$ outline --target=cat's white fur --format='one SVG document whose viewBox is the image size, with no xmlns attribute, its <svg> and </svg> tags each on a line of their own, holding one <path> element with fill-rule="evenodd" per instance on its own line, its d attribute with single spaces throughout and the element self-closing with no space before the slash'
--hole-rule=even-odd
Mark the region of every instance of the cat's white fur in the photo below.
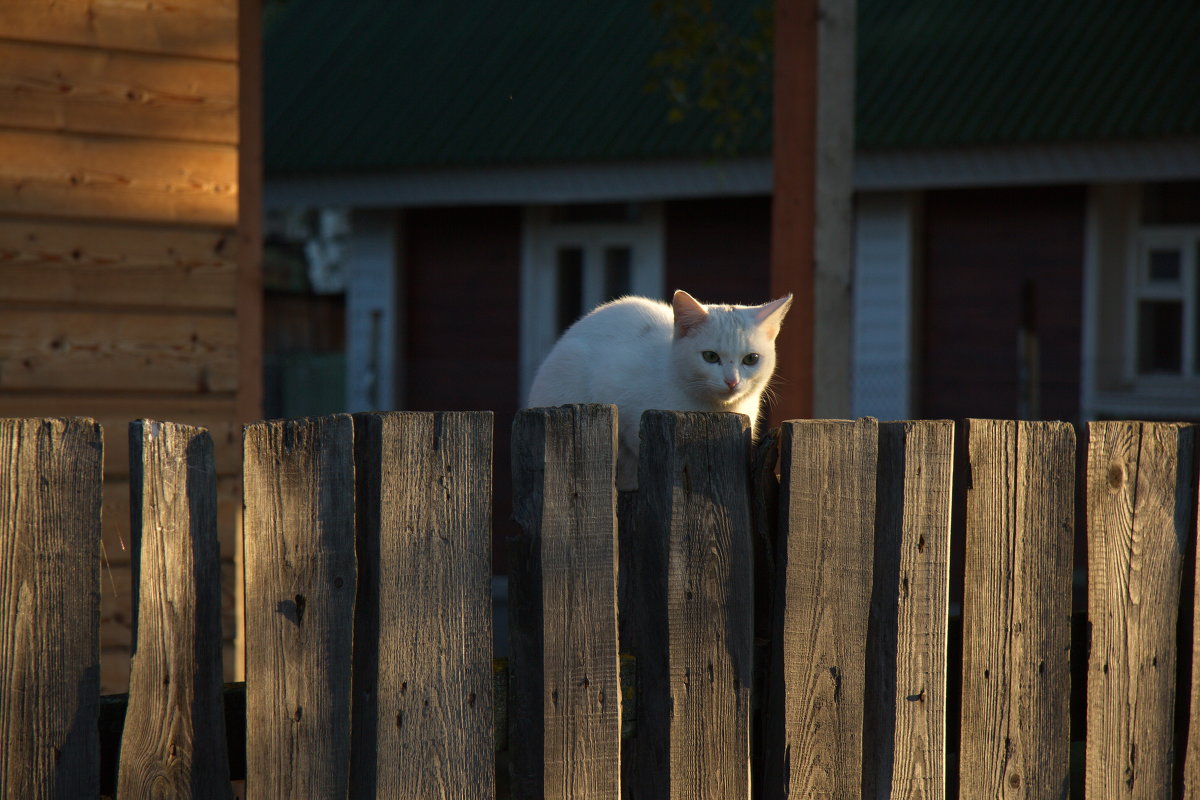
<svg viewBox="0 0 1200 800">
<path fill-rule="evenodd" d="M 676 291 L 670 304 L 636 296 L 624 297 L 599 306 L 565 331 L 538 370 L 529 395 L 528 407 L 544 407 L 575 403 L 605 403 L 618 405 L 619 450 L 617 483 L 620 489 L 636 489 L 640 418 L 645 410 L 724 411 L 746 414 L 756 427 L 761 398 L 775 369 L 775 339 L 791 301 L 791 295 L 759 306 L 702 305 L 686 292 Z M 743 363 L 751 354 L 757 354 L 757 364 Z"/>
</svg>

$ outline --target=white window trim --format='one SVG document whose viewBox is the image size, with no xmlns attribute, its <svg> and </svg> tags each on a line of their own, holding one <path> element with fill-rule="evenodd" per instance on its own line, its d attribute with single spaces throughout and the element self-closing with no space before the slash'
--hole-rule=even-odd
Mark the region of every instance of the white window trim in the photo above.
<svg viewBox="0 0 1200 800">
<path fill-rule="evenodd" d="M 1190 383 L 1200 383 L 1200 371 L 1197 367 L 1196 340 L 1197 318 L 1200 314 L 1196 297 L 1197 263 L 1197 249 L 1200 245 L 1200 225 L 1145 225 L 1139 227 L 1132 239 L 1128 262 L 1130 294 L 1126 304 L 1126 378 L 1140 387 L 1155 387 L 1168 390 Z M 1140 300 L 1156 300 L 1179 301 L 1182 306 L 1182 371 L 1180 375 L 1145 375 L 1137 372 L 1137 306 Z M 1148 268 L 1148 253 L 1153 248 L 1168 248 L 1178 246 L 1181 253 L 1181 271 L 1179 283 L 1175 286 L 1151 284 L 1145 274 Z"/>
<path fill-rule="evenodd" d="M 1138 375 L 1136 311 L 1138 299 L 1165 295 L 1161 290 L 1141 287 L 1139 282 L 1144 244 L 1162 240 L 1164 236 L 1200 237 L 1200 225 L 1147 225 L 1140 223 L 1140 193 L 1134 185 L 1092 185 L 1089 195 L 1085 255 L 1083 363 L 1081 373 L 1081 412 L 1084 419 L 1117 418 L 1179 419 L 1200 417 L 1200 370 L 1195 369 L 1196 332 L 1193 326 L 1200 324 L 1200 301 L 1197 297 L 1195 281 L 1200 280 L 1200 266 L 1194 244 L 1185 246 L 1185 261 L 1180 290 L 1169 290 L 1171 298 L 1178 297 L 1197 306 L 1190 314 L 1185 304 L 1185 360 L 1185 370 L 1192 371 L 1183 375 Z M 1119 352 L 1120 368 L 1105 382 L 1097 368 L 1103 355 L 1102 330 L 1119 331 L 1114 343 Z M 1108 232 L 1123 231 L 1119 280 L 1114 263 L 1105 274 L 1103 264 L 1113 256 L 1100 252 Z M 1118 318 L 1106 317 L 1101 292 L 1120 291 Z"/>
<path fill-rule="evenodd" d="M 557 336 L 555 255 L 559 247 L 579 246 L 589 251 L 611 246 L 631 246 L 632 252 L 630 271 L 631 293 L 656 298 L 662 297 L 665 280 L 663 214 L 662 203 L 643 203 L 637 220 L 628 222 L 551 223 L 552 206 L 526 206 L 523 222 L 521 279 L 519 404 L 524 405 L 537 368 L 553 346 Z M 585 273 L 584 295 L 599 297 L 601 293 L 594 277 L 590 280 Z M 583 308 L 585 314 L 592 308 Z"/>
</svg>

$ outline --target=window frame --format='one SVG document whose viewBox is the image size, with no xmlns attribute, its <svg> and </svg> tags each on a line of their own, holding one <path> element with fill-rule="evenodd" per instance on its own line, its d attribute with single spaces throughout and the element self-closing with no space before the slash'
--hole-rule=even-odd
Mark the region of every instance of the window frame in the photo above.
<svg viewBox="0 0 1200 800">
<path fill-rule="evenodd" d="M 1135 389 L 1166 391 L 1179 390 L 1200 383 L 1200 355 L 1197 351 L 1197 339 L 1200 322 L 1200 299 L 1197 295 L 1200 266 L 1200 225 L 1170 224 L 1139 224 L 1133 229 L 1127 259 L 1127 288 L 1124 306 L 1125 330 L 1124 377 Z M 1181 303 L 1181 371 L 1177 374 L 1139 372 L 1138 361 L 1139 349 L 1138 310 L 1141 301 L 1168 301 Z M 1178 248 L 1181 254 L 1180 278 L 1177 283 L 1161 283 L 1149 279 L 1149 256 L 1152 250 Z"/>
</svg>

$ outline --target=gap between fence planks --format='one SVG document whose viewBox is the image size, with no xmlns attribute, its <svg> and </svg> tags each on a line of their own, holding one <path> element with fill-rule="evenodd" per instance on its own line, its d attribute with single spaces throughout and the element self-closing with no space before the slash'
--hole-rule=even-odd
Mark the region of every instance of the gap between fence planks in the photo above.
<svg viewBox="0 0 1200 800">
<path fill-rule="evenodd" d="M 777 566 L 773 660 L 767 705 L 765 789 L 766 797 L 861 797 L 862 777 L 865 656 L 873 570 L 878 424 L 870 418 L 856 421 L 790 421 L 782 426 L 779 547 Z"/>
<path fill-rule="evenodd" d="M 867 676 L 864 716 L 863 798 L 944 798 L 946 794 L 946 731 L 947 641 L 954 427 L 951 421 L 880 423 L 875 525 L 874 585 L 868 629 Z"/>
<path fill-rule="evenodd" d="M 1058 800 L 1067 796 L 1069 777 L 1069 723 L 1071 576 L 1074 512 L 1075 434 L 1069 423 L 974 420 L 967 420 L 968 482 L 966 494 L 961 741 L 959 755 L 960 797 L 984 800 L 1017 796 Z"/>
<path fill-rule="evenodd" d="M 216 512 L 216 477 L 211 436 L 203 429 L 166 422 L 140 420 L 129 425 L 131 492 L 130 524 L 134 581 L 134 640 L 128 710 L 123 730 L 118 779 L 119 797 L 190 796 L 214 798 L 231 796 L 222 696 L 221 649 L 221 599 Z"/>
<path fill-rule="evenodd" d="M 349 787 L 352 638 L 356 584 L 353 439 L 352 417 L 341 414 L 318 418 L 261 422 L 246 427 L 244 442 L 244 536 L 247 697 L 247 797 L 345 797 Z"/>
<path fill-rule="evenodd" d="M 514 515 L 524 532 L 513 541 L 510 580 L 512 694 L 510 710 L 514 797 L 583 800 L 620 797 L 620 696 L 617 641 L 616 514 L 616 410 L 614 406 L 576 405 L 520 411 L 514 420 L 513 451 Z"/>
<path fill-rule="evenodd" d="M 99 790 L 99 746 L 97 724 L 99 697 L 99 607 L 100 525 L 103 437 L 99 426 L 92 419 L 0 419 L 0 796 L 15 798 L 60 798 L 97 797 Z"/>
<path fill-rule="evenodd" d="M 1183 565 L 1194 520 L 1196 477 L 1194 463 L 1195 427 L 1171 423 L 1105 422 L 1090 424 L 1087 477 L 1089 570 L 1088 597 L 1091 643 L 1088 676 L 1086 787 L 1089 798 L 1170 797 L 1175 754 L 1176 639 Z"/>
<path fill-rule="evenodd" d="M 487 799 L 494 795 L 492 633 L 491 602 L 492 412 L 434 413 L 371 413 L 355 415 L 358 583 L 354 665 L 352 797 L 442 797 L 451 786 L 455 797 Z"/>
</svg>

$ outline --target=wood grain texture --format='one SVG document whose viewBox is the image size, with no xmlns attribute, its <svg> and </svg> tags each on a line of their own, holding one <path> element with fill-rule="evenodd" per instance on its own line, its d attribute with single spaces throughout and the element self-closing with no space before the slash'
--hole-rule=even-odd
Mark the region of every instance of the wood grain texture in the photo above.
<svg viewBox="0 0 1200 800">
<path fill-rule="evenodd" d="M 1183 563 L 1192 529 L 1196 487 L 1194 463 L 1195 427 L 1171 423 L 1097 422 L 1090 423 L 1087 478 L 1088 558 L 1088 612 L 1091 634 L 1088 680 L 1086 791 L 1088 798 L 1155 798 L 1171 796 L 1174 759 L 1175 682 L 1177 667 L 1176 641 Z"/>
<path fill-rule="evenodd" d="M 10 39 L 81 45 L 113 50 L 130 50 L 233 60 L 237 59 L 238 0 L 175 0 L 169 3 L 131 3 L 126 0 L 23 0 L 0 4 L 0 30 Z"/>
<path fill-rule="evenodd" d="M 148 307 L 231 311 L 235 308 L 238 238 L 228 229 L 202 229 L 114 223 L 64 223 L 51 221 L 0 219 L 0 303 L 87 306 L 93 310 L 106 307 Z"/>
<path fill-rule="evenodd" d="M 0 130 L 0 213 L 59 218 L 98 219 L 231 226 L 238 220 L 238 147 L 231 145 L 181 143 L 116 137 Z"/>
<path fill-rule="evenodd" d="M 495 797 L 491 600 L 492 412 L 356 414 L 357 549 L 359 569 L 355 642 L 351 797 Z"/>
<path fill-rule="evenodd" d="M 65 311 L 9 309 L 4 312 L 5 324 L 0 330 L 0 389 L 97 391 L 232 392 L 237 389 L 238 344 L 236 319 L 230 315 L 170 313 Z"/>
<path fill-rule="evenodd" d="M 129 424 L 131 459 L 135 594 L 135 649 L 131 664 L 129 703 L 122 736 L 117 793 L 124 797 L 231 797 L 222 697 L 221 632 L 221 597 L 216 511 L 216 482 L 211 439 L 203 429 L 145 420 Z"/>
<path fill-rule="evenodd" d="M 128 436 L 122 435 L 130 421 L 140 418 L 170 419 L 177 422 L 206 427 L 214 440 L 215 463 L 219 475 L 230 476 L 241 474 L 241 427 L 234 418 L 232 398 L 227 395 L 156 395 L 25 392 L 0 393 L 0 417 L 26 417 L 40 413 L 52 416 L 75 416 L 87 414 L 95 418 L 109 435 L 104 454 L 105 480 L 128 475 L 129 465 Z"/>
<path fill-rule="evenodd" d="M 863 797 L 905 800 L 944 798 L 946 794 L 946 730 L 947 640 L 954 428 L 950 421 L 881 423 L 880 434 L 875 537 L 874 582 L 870 621 L 864 727 Z"/>
<path fill-rule="evenodd" d="M 1068 794 L 1069 740 L 1071 570 L 1074 522 L 1075 431 L 1068 423 L 973 420 L 967 420 L 969 475 L 966 498 L 963 628 L 963 666 L 960 771 L 960 796 L 983 799 L 1008 797 L 1061 798 Z"/>
<path fill-rule="evenodd" d="M 526 629 L 526 638 L 514 638 L 510 645 L 514 682 L 511 746 L 514 760 L 514 798 L 615 798 L 620 796 L 620 695 L 617 639 L 616 516 L 615 464 L 616 442 L 616 410 L 614 406 L 579 405 L 517 412 L 513 434 L 514 516 L 523 528 L 524 551 L 537 551 L 535 584 L 540 584 L 542 633 L 540 642 Z M 527 585 L 516 592 L 520 610 L 530 599 Z M 514 628 L 528 625 L 518 609 Z M 527 575 L 517 572 L 509 579 L 529 583 Z M 540 672 L 540 687 L 536 678 L 515 678 Z M 537 711 L 524 711 L 526 701 Z"/>
<path fill-rule="evenodd" d="M 791 421 L 783 424 L 780 497 L 780 545 L 777 566 L 774 648 L 766 733 L 766 797 L 861 797 L 866 647 L 873 572 L 878 426 L 873 418 L 854 421 Z"/>
<path fill-rule="evenodd" d="M 102 536 L 103 556 L 105 564 L 115 567 L 132 563 L 132 539 L 130 505 L 130 484 L 127 478 L 112 478 L 105 481 L 102 511 Z M 232 561 L 237 544 L 234 527 L 240 515 L 242 503 L 241 481 L 231 476 L 217 478 L 216 489 L 216 514 L 218 543 L 221 560 Z"/>
<path fill-rule="evenodd" d="M 237 63 L 20 42 L 3 39 L 0 43 L 0 110 L 8 127 L 39 130 L 133 136 L 138 138 L 179 140 L 236 144 L 238 71 Z"/>
<path fill-rule="evenodd" d="M 97 724 L 99 695 L 99 549 L 103 434 L 94 421 L 86 419 L 0 419 L 0 796 L 16 798 L 66 798 L 97 797 L 99 790 L 99 752 Z"/>
<path fill-rule="evenodd" d="M 748 491 L 749 419 L 743 415 L 650 411 L 643 414 L 639 472 L 639 536 L 665 544 L 665 601 L 669 719 L 662 720 L 668 739 L 669 793 L 663 796 L 681 800 L 749 798 L 754 613 L 753 560 Z M 655 658 L 647 652 L 648 669 L 655 669 Z M 645 731 L 650 736 L 658 734 L 657 725 Z"/>
<path fill-rule="evenodd" d="M 244 542 L 247 702 L 247 798 L 345 797 L 349 786 L 352 641 L 355 590 L 353 426 L 349 414 L 328 417 L 256 423 L 246 428 Z"/>
</svg>

